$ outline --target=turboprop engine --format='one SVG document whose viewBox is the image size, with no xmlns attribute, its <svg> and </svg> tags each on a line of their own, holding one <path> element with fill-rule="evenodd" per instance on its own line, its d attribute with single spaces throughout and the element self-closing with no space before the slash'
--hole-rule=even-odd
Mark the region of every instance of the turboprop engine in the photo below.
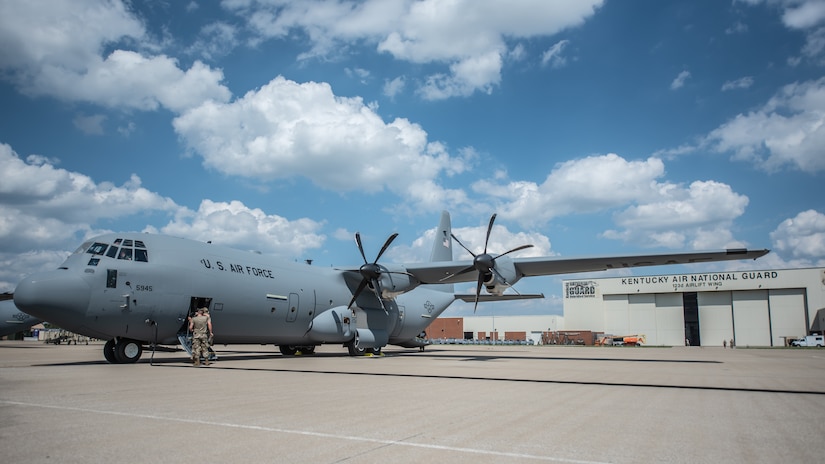
<svg viewBox="0 0 825 464">
<path fill-rule="evenodd" d="M 382 271 L 378 280 L 382 298 L 386 299 L 390 299 L 407 292 L 417 287 L 421 283 L 415 279 L 401 266 L 382 266 L 381 267 Z"/>
<path fill-rule="evenodd" d="M 484 280 L 483 283 L 488 293 L 497 296 L 502 295 L 506 289 L 510 287 L 518 281 L 520 277 L 517 273 L 514 265 L 512 259 L 507 256 L 501 256 L 495 260 L 494 267 L 488 274 L 483 276 Z"/>
<path fill-rule="evenodd" d="M 507 255 L 516 251 L 532 247 L 532 244 L 523 245 L 494 256 L 488 253 L 488 244 L 496 216 L 494 213 L 490 219 L 486 235 L 483 253 L 476 254 L 463 244 L 455 235 L 451 234 L 452 238 L 463 248 L 473 256 L 473 264 L 444 279 L 476 270 L 478 275 L 474 313 L 477 307 L 482 286 L 486 286 L 487 291 L 493 295 L 499 296 L 520 278 L 511 259 Z"/>
<path fill-rule="evenodd" d="M 357 271 L 361 276 L 361 280 L 348 306 L 352 307 L 364 289 L 368 287 L 373 291 L 381 303 L 383 310 L 387 312 L 385 300 L 389 300 L 400 294 L 411 290 L 420 284 L 417 280 L 402 267 L 397 265 L 389 267 L 377 263 L 380 258 L 397 236 L 397 233 L 390 235 L 373 261 L 369 263 L 364 252 L 360 232 L 356 232 L 355 237 L 358 248 L 364 262 Z"/>
</svg>

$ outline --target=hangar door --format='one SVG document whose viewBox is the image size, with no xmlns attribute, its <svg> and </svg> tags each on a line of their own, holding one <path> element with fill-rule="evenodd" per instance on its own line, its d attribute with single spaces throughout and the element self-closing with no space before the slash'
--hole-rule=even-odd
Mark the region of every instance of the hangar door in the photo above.
<svg viewBox="0 0 825 464">
<path fill-rule="evenodd" d="M 807 312 L 804 289 L 776 289 L 772 290 L 748 290 L 728 292 L 698 292 L 699 321 L 702 346 L 720 346 L 723 340 L 729 340 L 734 336 L 737 346 L 783 346 L 786 338 L 794 338 L 808 333 L 805 316 Z"/>
<path fill-rule="evenodd" d="M 697 294 L 698 304 L 698 314 L 701 344 L 703 346 L 721 346 L 723 342 L 731 339 L 734 335 L 733 321 L 732 317 L 731 304 L 732 297 L 730 292 L 701 292 Z"/>
<path fill-rule="evenodd" d="M 626 295 L 603 295 L 604 313 L 604 329 L 606 333 L 617 335 L 626 335 L 630 329 L 628 325 L 629 313 L 628 299 Z"/>
<path fill-rule="evenodd" d="M 732 301 L 735 335 L 735 342 L 737 346 L 771 346 L 770 319 L 768 308 L 768 290 L 748 290 L 746 291 L 736 291 L 732 293 Z"/>
<path fill-rule="evenodd" d="M 806 320 L 807 308 L 804 289 L 778 289 L 769 291 L 769 302 L 771 325 L 771 333 L 773 346 L 784 346 L 785 340 L 800 337 L 808 334 Z"/>
<path fill-rule="evenodd" d="M 681 294 L 677 293 L 671 293 L 667 294 L 655 294 L 657 334 L 653 342 L 648 335 L 648 343 L 651 344 L 677 346 L 684 344 L 685 334 L 685 328 L 683 304 L 683 298 Z"/>
</svg>

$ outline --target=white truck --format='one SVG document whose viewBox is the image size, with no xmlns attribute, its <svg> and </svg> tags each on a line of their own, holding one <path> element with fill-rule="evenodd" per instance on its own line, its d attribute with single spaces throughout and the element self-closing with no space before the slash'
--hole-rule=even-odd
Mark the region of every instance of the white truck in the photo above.
<svg viewBox="0 0 825 464">
<path fill-rule="evenodd" d="M 825 346 L 825 336 L 821 335 L 810 335 L 800 339 L 794 340 L 791 343 L 792 346 L 807 347 L 813 347 L 811 346 L 821 347 Z"/>
</svg>

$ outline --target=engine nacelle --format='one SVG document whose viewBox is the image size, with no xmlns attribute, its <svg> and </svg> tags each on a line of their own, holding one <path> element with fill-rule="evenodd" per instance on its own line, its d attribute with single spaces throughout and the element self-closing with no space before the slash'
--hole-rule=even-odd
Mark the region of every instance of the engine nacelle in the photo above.
<svg viewBox="0 0 825 464">
<path fill-rule="evenodd" d="M 319 314 L 311 321 L 311 325 L 307 334 L 313 341 L 324 342 L 338 342 L 343 343 L 353 339 L 355 335 L 355 325 L 356 323 L 353 311 L 345 306 L 338 306 L 327 310 Z"/>
<path fill-rule="evenodd" d="M 355 339 L 355 346 L 360 349 L 365 349 L 380 348 L 388 344 L 389 337 L 387 331 L 383 330 L 369 329 L 360 328 L 356 330 L 357 335 Z"/>
<path fill-rule="evenodd" d="M 491 272 L 489 276 L 485 279 L 483 283 L 488 293 L 494 295 L 499 296 L 503 294 L 505 290 L 517 282 L 520 278 L 511 259 L 507 256 L 501 256 L 495 260 L 495 272 Z"/>
<path fill-rule="evenodd" d="M 406 269 L 398 265 L 392 266 L 381 266 L 380 284 L 382 291 L 382 298 L 386 299 L 390 299 L 414 289 L 421 284 L 420 282 L 407 273 Z"/>
</svg>

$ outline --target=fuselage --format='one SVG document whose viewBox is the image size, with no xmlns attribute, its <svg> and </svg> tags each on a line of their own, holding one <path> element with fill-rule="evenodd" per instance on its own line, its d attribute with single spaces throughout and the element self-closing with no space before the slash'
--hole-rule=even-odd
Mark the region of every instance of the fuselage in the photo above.
<svg viewBox="0 0 825 464">
<path fill-rule="evenodd" d="M 360 278 L 355 272 L 286 261 L 263 255 L 191 240 L 152 234 L 120 233 L 100 236 L 84 243 L 57 270 L 33 274 L 19 283 L 14 296 L 16 306 L 29 314 L 76 333 L 106 340 L 125 338 L 146 343 L 177 344 L 178 335 L 186 330 L 188 317 L 194 307 L 206 305 L 210 310 L 216 343 L 270 343 L 278 345 L 315 345 L 325 343 L 345 343 L 360 333 L 363 338 L 378 336 L 375 346 L 412 340 L 455 300 L 454 294 L 420 287 L 385 303 L 384 307 L 369 291 L 356 305 L 348 306 Z"/>
</svg>

